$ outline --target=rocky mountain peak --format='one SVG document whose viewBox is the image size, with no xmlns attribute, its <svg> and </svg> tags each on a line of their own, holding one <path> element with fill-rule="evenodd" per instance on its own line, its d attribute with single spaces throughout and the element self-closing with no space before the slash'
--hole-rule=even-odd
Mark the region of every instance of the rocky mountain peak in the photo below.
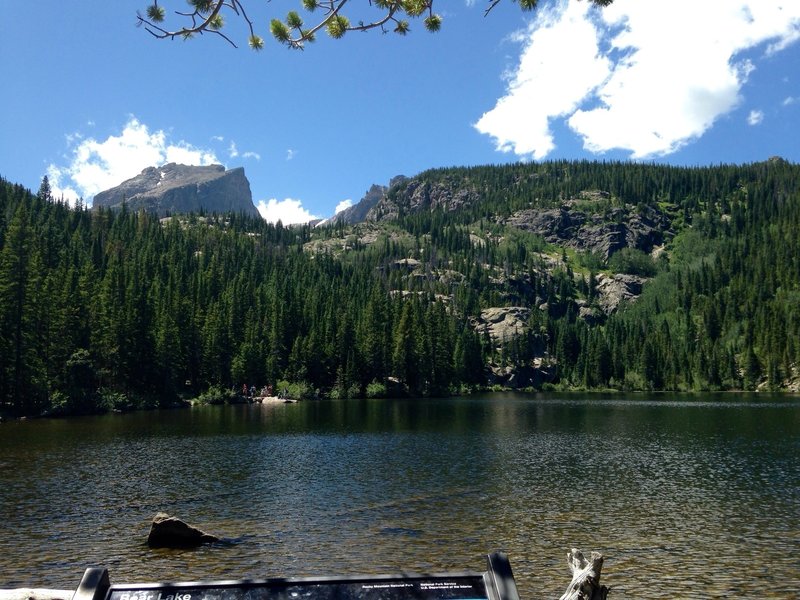
<svg viewBox="0 0 800 600">
<path fill-rule="evenodd" d="M 136 176 L 109 190 L 103 191 L 94 197 L 93 206 L 120 209 L 124 202 L 131 211 L 145 210 L 163 216 L 169 213 L 209 212 L 218 213 L 235 212 L 255 216 L 259 214 L 252 201 L 250 186 L 242 167 L 227 170 L 221 165 L 191 166 L 173 163 L 169 163 L 159 167 L 148 167 Z"/>
<path fill-rule="evenodd" d="M 369 216 L 375 207 L 383 201 L 388 191 L 394 186 L 406 181 L 406 177 L 402 175 L 398 175 L 391 179 L 388 187 L 383 185 L 373 184 L 358 203 L 336 214 L 330 221 L 335 223 L 340 222 L 351 224 L 361 223 L 366 220 L 370 220 Z"/>
</svg>

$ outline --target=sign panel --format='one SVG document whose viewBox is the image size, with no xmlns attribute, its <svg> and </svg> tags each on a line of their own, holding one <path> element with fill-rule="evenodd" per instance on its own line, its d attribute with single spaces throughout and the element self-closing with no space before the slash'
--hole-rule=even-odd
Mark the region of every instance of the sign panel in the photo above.
<svg viewBox="0 0 800 600">
<path fill-rule="evenodd" d="M 375 579 L 338 581 L 295 582 L 268 582 L 251 585 L 246 583 L 230 586 L 160 586 L 156 588 L 120 589 L 116 586 L 111 587 L 107 600 L 489 600 L 483 576 L 456 576 L 450 577 Z"/>
<path fill-rule="evenodd" d="M 505 554 L 498 552 L 487 556 L 488 571 L 481 573 L 459 573 L 424 575 L 388 575 L 347 577 L 253 580 L 190 583 L 148 583 L 111 585 L 108 570 L 100 567 L 87 568 L 72 600 L 519 600 L 511 567 Z"/>
</svg>

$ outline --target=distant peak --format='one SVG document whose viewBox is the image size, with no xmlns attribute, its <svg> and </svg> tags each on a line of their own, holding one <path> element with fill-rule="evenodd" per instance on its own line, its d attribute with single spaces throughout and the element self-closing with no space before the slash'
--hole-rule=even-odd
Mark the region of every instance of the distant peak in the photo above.
<svg viewBox="0 0 800 600">
<path fill-rule="evenodd" d="M 124 203 L 131 210 L 145 210 L 163 216 L 169 213 L 210 212 L 221 213 L 236 212 L 258 217 L 258 212 L 253 204 L 250 186 L 242 167 L 229 170 L 219 164 L 198 166 L 178 164 L 173 162 L 157 167 L 147 167 L 138 175 L 115 187 L 94 196 L 94 207 L 121 208 Z"/>
</svg>

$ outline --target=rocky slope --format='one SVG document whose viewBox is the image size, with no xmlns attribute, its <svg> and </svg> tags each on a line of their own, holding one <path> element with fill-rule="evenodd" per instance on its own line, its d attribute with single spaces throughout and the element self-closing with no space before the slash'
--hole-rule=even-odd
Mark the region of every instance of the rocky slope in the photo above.
<svg viewBox="0 0 800 600">
<path fill-rule="evenodd" d="M 394 293 L 407 297 L 425 289 L 434 290 L 434 296 L 449 304 L 461 289 L 473 285 L 465 264 L 451 261 L 439 249 L 415 250 L 419 245 L 433 244 L 432 232 L 416 236 L 391 224 L 403 216 L 436 212 L 445 213 L 453 225 L 450 231 L 458 231 L 469 239 L 481 264 L 475 266 L 486 276 L 483 289 L 474 289 L 491 303 L 469 321 L 473 329 L 492 341 L 498 355 L 503 345 L 521 336 L 538 347 L 529 349 L 536 359 L 523 367 L 497 362 L 489 365 L 491 382 L 512 387 L 540 385 L 553 379 L 558 362 L 544 350 L 547 339 L 530 329 L 536 313 L 556 318 L 570 311 L 588 326 L 602 324 L 624 304 L 637 301 L 650 274 L 628 271 L 629 263 L 609 260 L 623 249 L 646 261 L 653 260 L 675 236 L 674 216 L 655 203 L 625 201 L 601 189 L 585 189 L 557 199 L 542 199 L 501 185 L 500 194 L 470 176 L 427 177 L 395 178 L 388 187 L 373 185 L 360 203 L 337 215 L 336 220 L 350 225 L 343 233 L 308 242 L 305 250 L 314 253 L 330 253 L 340 257 L 376 243 L 405 248 L 410 254 L 378 268 L 402 290 Z M 528 267 L 501 261 L 486 265 L 489 248 L 518 248 L 524 239 L 539 251 L 528 250 Z M 567 273 L 576 287 L 584 290 L 571 299 L 552 305 L 542 288 L 559 287 L 557 273 Z M 502 197 L 524 198 L 514 209 Z M 591 294 L 587 294 L 591 269 L 593 273 Z"/>
<path fill-rule="evenodd" d="M 124 202 L 131 211 L 143 210 L 161 215 L 204 211 L 211 213 L 242 213 L 254 217 L 260 215 L 252 202 L 250 186 L 242 167 L 228 170 L 221 165 L 189 166 L 170 163 L 157 168 L 148 167 L 135 177 L 124 182 L 116 187 L 97 194 L 94 198 L 93 206 L 120 209 Z"/>
<path fill-rule="evenodd" d="M 388 186 L 373 184 L 362 199 L 356 204 L 338 213 L 330 219 L 330 222 L 337 223 L 356 224 L 375 219 L 370 217 L 370 213 L 378 204 L 386 201 L 386 195 L 390 188 L 407 180 L 405 176 L 400 175 L 391 179 Z"/>
<path fill-rule="evenodd" d="M 616 252 L 626 247 L 650 253 L 662 246 L 675 235 L 669 216 L 653 205 L 639 206 L 614 200 L 608 192 L 600 190 L 586 190 L 553 206 L 536 206 L 516 211 L 508 217 L 497 217 L 505 225 L 538 235 L 550 244 L 595 254 L 599 259 L 606 261 Z M 483 200 L 483 195 L 477 186 L 467 181 L 455 179 L 430 180 L 420 177 L 397 177 L 391 181 L 389 187 L 373 185 L 360 202 L 337 215 L 333 220 L 353 224 L 364 222 L 383 222 L 397 219 L 400 215 L 439 210 L 450 213 L 479 205 Z"/>
<path fill-rule="evenodd" d="M 426 210 L 442 209 L 446 211 L 454 211 L 480 201 L 480 194 L 472 187 L 459 180 L 431 181 L 419 177 L 409 178 L 394 178 L 383 198 L 369 210 L 366 216 L 366 221 L 383 221 L 395 219 L 402 213 L 408 214 Z"/>
</svg>

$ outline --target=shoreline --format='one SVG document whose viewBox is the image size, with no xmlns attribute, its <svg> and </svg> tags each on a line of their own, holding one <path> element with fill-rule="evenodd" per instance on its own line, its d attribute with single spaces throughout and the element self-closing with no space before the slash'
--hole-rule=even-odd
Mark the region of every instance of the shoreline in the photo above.
<svg viewBox="0 0 800 600">
<path fill-rule="evenodd" d="M 71 600 L 76 590 L 66 590 L 43 588 L 24 588 L 0 589 L 0 600 Z"/>
<path fill-rule="evenodd" d="M 697 395 L 707 395 L 734 398 L 750 395 L 754 398 L 769 396 L 778 396 L 792 401 L 800 400 L 800 384 L 797 389 L 784 389 L 775 391 L 757 390 L 716 390 L 712 391 L 680 390 L 623 390 L 614 388 L 600 389 L 548 389 L 526 388 L 515 389 L 509 388 L 491 388 L 471 390 L 445 397 L 462 396 L 472 396 L 478 394 L 512 393 L 529 394 L 562 394 L 566 395 L 585 394 L 590 397 L 605 395 L 611 396 L 638 395 L 664 396 L 672 394 L 681 397 L 691 397 Z M 218 402 L 201 402 L 196 398 L 179 401 L 169 406 L 157 407 L 135 407 L 127 409 L 111 409 L 104 412 L 48 414 L 13 416 L 8 412 L 0 411 L 0 426 L 20 421 L 52 418 L 59 419 L 114 413 L 123 414 L 142 411 L 183 409 L 201 406 L 210 406 L 226 404 L 273 404 L 302 402 L 301 399 L 270 396 L 245 397 L 237 394 L 234 401 Z M 371 398 L 390 400 L 392 396 Z M 329 396 L 318 399 L 330 400 Z M 6 600 L 1 594 L 0 600 Z"/>
</svg>

